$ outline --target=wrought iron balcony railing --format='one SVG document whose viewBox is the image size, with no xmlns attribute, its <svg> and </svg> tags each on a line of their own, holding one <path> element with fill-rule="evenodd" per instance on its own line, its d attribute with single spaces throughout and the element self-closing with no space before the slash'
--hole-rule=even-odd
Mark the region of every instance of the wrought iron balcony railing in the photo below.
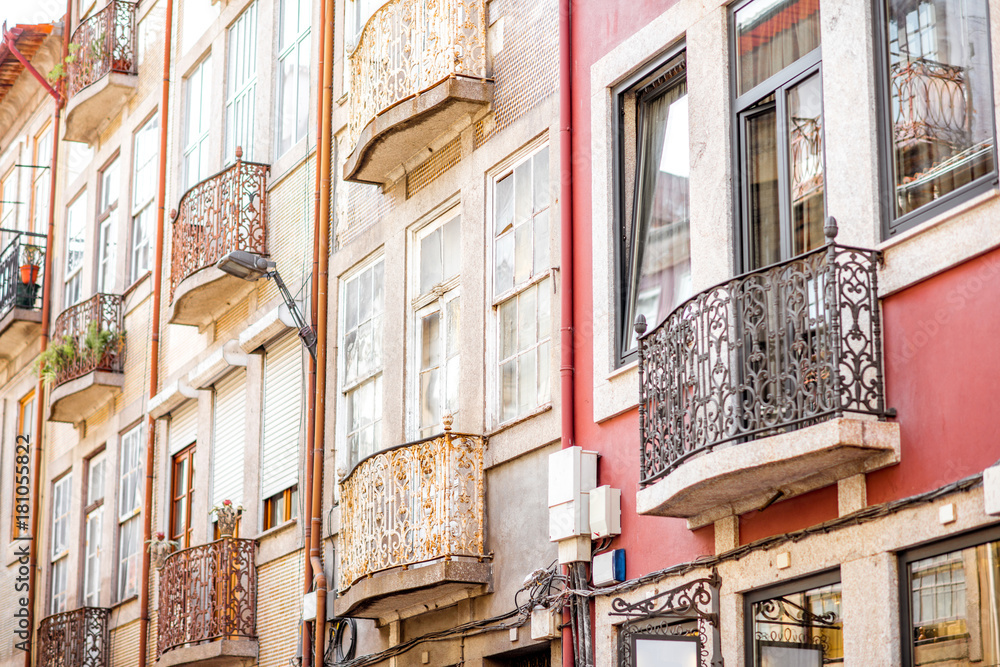
<svg viewBox="0 0 1000 667">
<path fill-rule="evenodd" d="M 484 558 L 484 508 L 483 437 L 446 432 L 442 435 L 377 453 L 361 461 L 341 483 L 341 561 L 340 588 L 344 592 L 360 579 L 383 570 L 454 557 Z"/>
<path fill-rule="evenodd" d="M 0 320 L 14 308 L 36 310 L 41 308 L 46 239 L 45 235 L 15 230 L 0 229 L 0 240 L 4 245 L 0 255 Z"/>
<path fill-rule="evenodd" d="M 110 644 L 108 622 L 110 610 L 105 608 L 85 607 L 72 611 L 64 612 L 47 617 L 40 622 L 38 630 L 38 649 L 37 658 L 39 667 L 108 667 L 110 663 Z"/>
<path fill-rule="evenodd" d="M 236 148 L 237 160 L 233 165 L 190 188 L 181 198 L 178 210 L 172 213 L 171 271 L 170 296 L 172 301 L 178 284 L 194 273 L 214 264 L 232 250 L 242 250 L 264 255 L 267 251 L 267 200 L 266 179 L 269 169 L 268 165 L 242 161 L 242 148 Z"/>
<path fill-rule="evenodd" d="M 831 218 L 827 246 L 778 264 L 732 278 L 687 300 L 648 333 L 642 316 L 636 324 L 639 339 L 640 423 L 640 484 L 647 485 L 665 476 L 684 461 L 720 446 L 779 433 L 849 413 L 885 416 L 879 304 L 877 294 L 877 252 L 835 244 L 836 227 Z"/>
<path fill-rule="evenodd" d="M 122 0 L 110 0 L 108 5 L 83 21 L 74 32 L 70 44 L 71 56 L 66 65 L 68 80 L 68 96 L 73 96 L 110 73 L 135 74 L 137 70 L 135 23 L 136 3 Z"/>
<path fill-rule="evenodd" d="M 349 131 L 351 146 L 355 145 L 363 128 L 378 115 L 399 102 L 423 92 L 449 77 L 462 76 L 486 79 L 486 15 L 485 0 L 390 0 L 375 12 L 367 22 L 349 55 L 350 81 L 350 106 Z"/>
<path fill-rule="evenodd" d="M 256 542 L 252 540 L 225 537 L 216 541 L 175 552 L 167 556 L 159 575 L 158 655 L 183 646 L 224 639 L 256 639 L 257 576 L 255 560 Z"/>
<path fill-rule="evenodd" d="M 965 68 L 922 59 L 901 61 L 890 66 L 890 84 L 892 88 L 894 138 L 897 144 L 933 142 L 952 147 L 965 148 L 969 143 L 971 117 L 967 112 L 969 103 Z"/>
<path fill-rule="evenodd" d="M 56 319 L 50 344 L 61 346 L 55 366 L 54 384 L 59 385 L 94 371 L 124 372 L 125 338 L 123 304 L 123 296 L 100 293 L 63 311 Z"/>
</svg>

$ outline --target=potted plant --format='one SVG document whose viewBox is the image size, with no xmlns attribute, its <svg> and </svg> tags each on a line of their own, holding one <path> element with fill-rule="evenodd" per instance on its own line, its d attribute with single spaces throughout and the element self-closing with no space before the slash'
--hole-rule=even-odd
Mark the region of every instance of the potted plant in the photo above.
<svg viewBox="0 0 1000 667">
<path fill-rule="evenodd" d="M 39 287 L 37 283 L 40 269 L 40 260 L 43 252 L 39 246 L 29 244 L 22 247 L 22 263 L 20 267 L 20 283 L 17 287 L 16 299 L 18 308 L 33 308 L 36 300 Z"/>
<path fill-rule="evenodd" d="M 77 361 L 79 356 L 75 339 L 71 336 L 64 335 L 61 342 L 52 341 L 49 346 L 38 358 L 36 363 L 46 384 L 51 384 L 57 379 L 59 375 L 74 365 Z"/>
<path fill-rule="evenodd" d="M 177 541 L 167 540 L 163 532 L 157 532 L 152 539 L 147 541 L 149 551 L 151 555 L 151 565 L 157 570 L 161 569 L 165 562 L 166 558 L 178 544 Z"/>
<path fill-rule="evenodd" d="M 211 513 L 215 515 L 218 522 L 220 537 L 232 537 L 235 531 L 238 520 L 243 510 L 242 506 L 234 506 L 231 500 L 225 498 L 220 505 L 212 508 Z"/>
</svg>

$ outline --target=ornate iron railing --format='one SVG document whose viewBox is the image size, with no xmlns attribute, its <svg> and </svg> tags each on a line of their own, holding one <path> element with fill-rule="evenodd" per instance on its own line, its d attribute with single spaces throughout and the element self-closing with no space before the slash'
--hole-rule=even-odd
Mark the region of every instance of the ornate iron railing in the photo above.
<svg viewBox="0 0 1000 667">
<path fill-rule="evenodd" d="M 72 611 L 64 612 L 47 617 L 40 622 L 38 630 L 38 641 L 37 666 L 42 667 L 108 667 L 110 663 L 110 644 L 108 622 L 110 610 L 105 608 L 85 607 Z"/>
<path fill-rule="evenodd" d="M 405 99 L 417 95 L 449 77 L 458 76 L 486 79 L 486 15 L 485 0 L 391 0 L 376 11 L 367 22 L 349 55 L 350 83 L 350 106 L 349 131 L 351 146 L 355 145 L 363 128 L 383 111 Z"/>
<path fill-rule="evenodd" d="M 242 161 L 242 148 L 236 148 L 237 160 L 233 165 L 190 188 L 181 198 L 178 210 L 171 213 L 173 220 L 171 248 L 171 270 L 170 297 L 172 302 L 177 285 L 192 274 L 215 263 L 232 250 L 242 250 L 264 255 L 267 251 L 267 201 L 266 178 L 269 171 L 269 165 Z"/>
<path fill-rule="evenodd" d="M 484 556 L 484 508 L 483 437 L 446 432 L 442 435 L 377 453 L 361 461 L 341 483 L 341 511 L 340 588 L 345 591 L 361 578 L 388 569 L 459 556 L 480 558 Z"/>
<path fill-rule="evenodd" d="M 890 67 L 890 79 L 893 107 L 893 131 L 896 144 L 931 141 L 954 147 L 965 148 L 969 143 L 968 93 L 965 72 L 965 68 L 922 59 L 901 61 Z"/>
<path fill-rule="evenodd" d="M 54 382 L 57 386 L 93 371 L 124 372 L 125 338 L 123 304 L 123 296 L 100 293 L 63 311 L 56 319 L 50 344 L 64 346 L 59 355 Z"/>
<path fill-rule="evenodd" d="M 71 56 L 66 65 L 68 80 L 68 95 L 71 97 L 110 73 L 136 74 L 137 70 L 135 23 L 136 3 L 119 0 L 110 0 L 108 5 L 83 21 L 74 32 L 70 44 Z"/>
<path fill-rule="evenodd" d="M 878 252 L 834 244 L 836 225 L 833 219 L 826 229 L 827 246 L 760 270 L 741 275 L 691 297 L 648 333 L 642 316 L 635 326 L 639 334 L 640 430 L 640 484 L 650 484 L 690 458 L 724 444 L 776 434 L 847 413 L 885 416 L 881 349 L 881 329 L 877 285 Z"/>
<path fill-rule="evenodd" d="M 255 560 L 256 542 L 252 540 L 224 537 L 214 542 L 182 550 L 168 555 L 159 574 L 158 656 L 170 650 L 187 645 L 222 639 L 256 639 L 257 574 Z"/>
<path fill-rule="evenodd" d="M 46 235 L 14 230 L 0 229 L 0 243 L 5 244 L 0 255 L 0 319 L 14 308 L 36 310 L 41 308 L 42 286 L 44 271 Z"/>
</svg>

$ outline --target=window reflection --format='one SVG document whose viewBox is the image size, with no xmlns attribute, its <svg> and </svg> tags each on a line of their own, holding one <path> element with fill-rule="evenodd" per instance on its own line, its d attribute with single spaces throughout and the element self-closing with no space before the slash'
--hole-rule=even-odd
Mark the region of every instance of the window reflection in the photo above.
<svg viewBox="0 0 1000 667">
<path fill-rule="evenodd" d="M 735 22 L 738 56 L 739 95 L 745 93 L 816 48 L 820 45 L 819 0 L 757 0 L 735 11 Z"/>
<path fill-rule="evenodd" d="M 789 594 L 757 602 L 752 605 L 753 625 L 753 667 L 820 667 L 824 665 L 843 665 L 843 627 L 841 603 L 841 587 L 839 583 Z"/>
</svg>

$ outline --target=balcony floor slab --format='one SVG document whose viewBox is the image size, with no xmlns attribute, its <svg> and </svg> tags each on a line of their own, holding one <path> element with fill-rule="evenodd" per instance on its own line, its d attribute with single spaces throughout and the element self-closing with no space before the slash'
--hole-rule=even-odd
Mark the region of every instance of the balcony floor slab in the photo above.
<svg viewBox="0 0 1000 667">
<path fill-rule="evenodd" d="M 183 665 L 190 665 L 200 667 L 249 667 L 257 662 L 259 648 L 258 639 L 225 639 L 171 649 L 160 656 L 156 663 L 157 667 L 173 667 Z"/>
<path fill-rule="evenodd" d="M 109 73 L 72 96 L 67 104 L 65 118 L 63 139 L 67 141 L 83 142 L 89 144 L 94 143 L 99 132 L 114 114 L 118 112 L 138 85 L 138 75 L 115 72 Z"/>
<path fill-rule="evenodd" d="M 214 266 L 208 266 L 193 273 L 178 284 L 169 307 L 168 322 L 174 324 L 198 326 L 201 330 L 252 290 L 254 284 L 227 274 Z"/>
<path fill-rule="evenodd" d="M 698 528 L 730 515 L 740 514 L 760 507 L 780 493 L 783 499 L 830 485 L 848 477 L 898 463 L 900 459 L 899 424 L 844 416 L 793 431 L 716 449 L 683 463 L 659 481 L 636 492 L 636 506 L 639 514 L 687 518 L 689 528 Z"/>
<path fill-rule="evenodd" d="M 29 310 L 18 308 L 13 308 L 0 319 L 0 357 L 10 357 L 15 351 L 19 351 L 32 339 L 39 335 L 41 330 L 41 313 L 36 310 Z"/>
<path fill-rule="evenodd" d="M 84 420 L 99 407 L 118 393 L 124 385 L 124 373 L 100 371 L 93 371 L 55 387 L 51 391 L 48 421 L 70 423 L 78 423 Z"/>
</svg>

